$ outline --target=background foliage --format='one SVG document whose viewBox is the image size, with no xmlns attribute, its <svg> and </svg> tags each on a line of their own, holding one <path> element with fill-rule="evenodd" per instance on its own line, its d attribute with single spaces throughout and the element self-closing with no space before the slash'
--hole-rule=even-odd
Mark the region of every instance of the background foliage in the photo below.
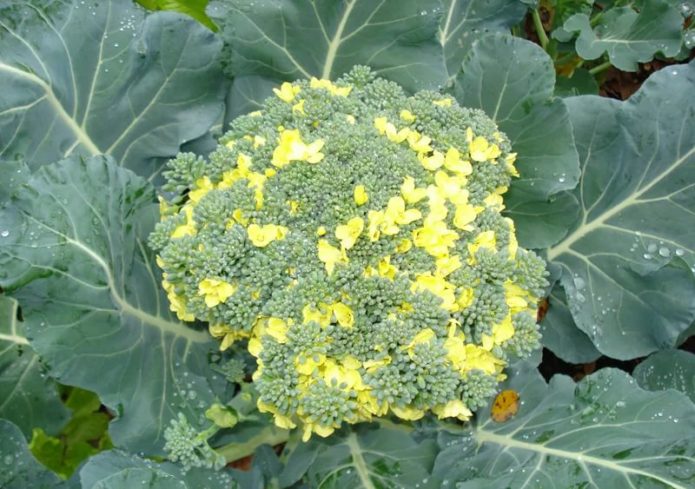
<svg viewBox="0 0 695 489">
<path fill-rule="evenodd" d="M 5 176 L 0 183 L 0 487 L 130 488 L 399 487 L 521 488 L 614 487 L 692 487 L 695 483 L 695 363 L 691 336 L 695 319 L 695 184 L 695 81 L 693 5 L 689 0 L 380 0 L 299 0 L 140 1 L 151 13 L 128 0 L 0 0 L 0 166 Z M 383 422 L 346 428 L 331 438 L 301 443 L 291 434 L 269 430 L 267 418 L 250 410 L 254 396 L 227 361 L 239 352 L 221 356 L 200 325 L 184 326 L 171 315 L 146 238 L 158 218 L 155 195 L 164 161 L 182 149 L 205 154 L 232 118 L 255 109 L 277 83 L 301 77 L 337 77 L 356 64 L 366 64 L 412 91 L 428 87 L 453 94 L 462 105 L 483 109 L 513 141 L 521 174 L 505 198 L 508 214 L 516 221 L 520 244 L 546 255 L 552 280 L 543 327 L 544 358 L 512 366 L 505 386 L 522 396 L 518 413 L 504 424 L 492 421 L 488 405 L 467 425 L 442 424 L 429 419 L 410 425 Z M 227 403 L 244 418 L 232 429 L 222 430 L 210 441 L 231 462 L 255 455 L 218 473 L 198 468 L 187 472 L 164 459 L 162 434 L 180 412 L 200 431 L 212 425 L 203 413 L 214 402 Z"/>
</svg>

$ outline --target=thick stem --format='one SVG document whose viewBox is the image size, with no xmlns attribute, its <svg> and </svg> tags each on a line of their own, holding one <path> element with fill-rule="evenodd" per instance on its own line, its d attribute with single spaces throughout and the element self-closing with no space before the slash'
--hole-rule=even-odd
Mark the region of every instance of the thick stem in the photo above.
<svg viewBox="0 0 695 489">
<path fill-rule="evenodd" d="M 538 9 L 534 9 L 532 12 L 532 17 L 536 33 L 539 39 L 541 46 L 545 51 L 549 42 L 549 40 L 543 26 Z"/>
<path fill-rule="evenodd" d="M 238 460 L 253 454 L 257 448 L 264 444 L 274 446 L 285 442 L 289 439 L 290 431 L 281 429 L 273 425 L 268 425 L 261 430 L 257 435 L 243 442 L 237 443 L 233 443 L 217 448 L 216 451 L 225 458 L 228 463 Z"/>
</svg>

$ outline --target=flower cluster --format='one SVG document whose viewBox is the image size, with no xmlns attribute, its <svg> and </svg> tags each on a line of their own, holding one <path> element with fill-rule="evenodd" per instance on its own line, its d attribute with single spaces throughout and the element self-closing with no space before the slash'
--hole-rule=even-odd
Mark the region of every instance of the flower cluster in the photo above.
<svg viewBox="0 0 695 489">
<path fill-rule="evenodd" d="M 172 309 L 183 320 L 205 320 L 224 350 L 237 340 L 245 340 L 258 365 L 253 377 L 259 393 L 258 409 L 273 414 L 276 424 L 289 429 L 301 424 L 305 435 L 328 436 L 344 422 L 355 423 L 391 413 L 405 420 L 416 420 L 428 413 L 464 420 L 493 393 L 511 356 L 525 355 L 538 346 L 537 299 L 546 284 L 543 260 L 517 245 L 513 221 L 502 216 L 503 195 L 516 171 L 509 141 L 482 112 L 459 107 L 452 98 L 426 90 L 409 98 L 398 85 L 375 77 L 367 68 L 357 68 L 334 83 L 324 79 L 282 84 L 260 111 L 237 118 L 207 162 L 187 153 L 170 162 L 166 189 L 176 196 L 162 202 L 162 219 L 150 240 L 157 251 Z"/>
</svg>

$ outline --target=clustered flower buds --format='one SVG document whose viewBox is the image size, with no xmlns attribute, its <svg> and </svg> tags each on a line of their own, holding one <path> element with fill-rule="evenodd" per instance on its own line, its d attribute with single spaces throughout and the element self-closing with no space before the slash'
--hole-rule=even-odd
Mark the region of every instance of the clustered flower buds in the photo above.
<svg viewBox="0 0 695 489">
<path fill-rule="evenodd" d="M 355 423 L 391 413 L 404 420 L 416 420 L 428 413 L 465 420 L 494 392 L 509 358 L 523 356 L 538 347 L 537 300 L 546 284 L 544 262 L 534 254 L 518 247 L 512 220 L 502 216 L 504 194 L 517 170 L 509 141 L 483 112 L 459 107 L 452 98 L 427 90 L 408 97 L 398 85 L 375 77 L 368 69 L 359 67 L 335 82 L 315 79 L 283 84 L 259 111 L 237 118 L 207 161 L 185 153 L 170 163 L 166 189 L 177 195 L 162 202 L 162 219 L 152 237 L 172 308 L 181 320 L 207 320 L 211 334 L 221 340 L 221 349 L 243 340 L 258 363 L 253 378 L 259 394 L 258 409 L 272 414 L 277 425 L 286 428 L 303 427 L 305 440 L 313 433 L 327 437 L 344 422 Z"/>
</svg>

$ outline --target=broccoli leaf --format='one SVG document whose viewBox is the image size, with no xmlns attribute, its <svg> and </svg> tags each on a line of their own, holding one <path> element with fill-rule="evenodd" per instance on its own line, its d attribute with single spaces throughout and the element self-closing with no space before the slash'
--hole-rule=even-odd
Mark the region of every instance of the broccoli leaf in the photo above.
<svg viewBox="0 0 695 489">
<path fill-rule="evenodd" d="M 82 489 L 130 489 L 134 487 L 142 487 L 154 489 L 232 489 L 237 487 L 229 476 L 224 473 L 206 469 L 194 468 L 184 472 L 179 466 L 169 463 L 158 463 L 116 450 L 99 453 L 90 459 L 80 471 L 80 480 Z"/>
<path fill-rule="evenodd" d="M 690 397 L 691 401 L 695 402 L 695 355 L 687 351 L 679 350 L 665 350 L 653 354 L 637 366 L 634 371 L 634 376 L 641 387 L 650 390 L 676 389 Z"/>
<path fill-rule="evenodd" d="M 540 325 L 541 329 L 543 346 L 549 349 L 558 357 L 567 362 L 577 364 L 592 362 L 602 355 L 595 347 L 587 335 L 581 330 L 575 324 L 567 304 L 566 295 L 561 285 L 556 284 L 548 298 L 549 304 L 548 311 Z"/>
<path fill-rule="evenodd" d="M 652 75 L 637 93 L 625 102 L 590 96 L 584 96 L 567 99 L 583 172 L 578 188 L 574 192 L 581 205 L 580 217 L 574 220 L 571 232 L 548 250 L 548 258 L 563 268 L 561 282 L 567 294 L 569 307 L 577 326 L 589 336 L 599 351 L 614 358 L 627 359 L 645 355 L 656 350 L 675 346 L 679 336 L 695 320 L 695 283 L 690 267 L 695 266 L 695 236 L 691 225 L 695 203 L 695 100 L 691 95 L 695 88 L 695 64 L 670 66 Z"/>
<path fill-rule="evenodd" d="M 51 368 L 51 374 L 60 381 L 96 392 L 118 417 L 111 425 L 110 433 L 116 445 L 140 452 L 160 453 L 163 443 L 163 432 L 170 419 L 182 412 L 195 420 L 213 397 L 203 377 L 208 372 L 207 355 L 214 346 L 209 341 L 209 336 L 173 319 L 152 256 L 144 242 L 158 216 L 152 186 L 129 171 L 121 168 L 109 157 L 96 157 L 86 160 L 74 157 L 39 169 L 0 214 L 0 249 L 0 285 L 21 303 L 30 344 Z"/>
<path fill-rule="evenodd" d="M 232 75 L 263 75 L 285 80 L 313 77 L 335 79 L 358 64 L 370 66 L 380 75 L 392 80 L 411 90 L 439 87 L 446 81 L 446 74 L 442 50 L 436 36 L 441 13 L 440 0 L 348 0 L 342 3 L 331 0 L 298 0 L 291 2 L 276 0 L 223 0 L 209 3 L 208 14 L 220 27 L 221 35 L 228 45 L 231 55 L 228 65 Z"/>
<path fill-rule="evenodd" d="M 521 245 L 530 248 L 543 248 L 562 238 L 569 224 L 557 219 L 557 206 L 551 196 L 561 191 L 571 189 L 576 185 L 579 174 L 578 160 L 567 110 L 563 101 L 553 96 L 555 77 L 552 59 L 538 46 L 524 39 L 499 34 L 486 36 L 476 42 L 463 63 L 463 70 L 456 80 L 454 91 L 461 106 L 479 108 L 485 111 L 510 138 L 513 150 L 518 153 L 517 167 L 521 177 L 513 182 L 510 191 L 505 197 L 505 203 L 518 228 L 518 237 Z M 575 206 L 563 196 L 560 205 L 571 211 Z M 537 223 L 552 215 L 548 220 L 554 224 L 540 228 Z"/>
<path fill-rule="evenodd" d="M 67 489 L 74 486 L 67 482 L 63 482 L 54 474 L 37 462 L 29 451 L 24 437 L 18 427 L 6 420 L 0 419 L 0 486 L 4 489 Z"/>
<path fill-rule="evenodd" d="M 209 129 L 221 112 L 224 84 L 217 58 L 222 44 L 210 31 L 191 19 L 169 12 L 146 15 L 143 9 L 126 0 L 99 2 L 92 0 L 33 0 L 29 2 L 4 2 L 0 8 L 0 82 L 4 88 L 0 104 L 0 158 L 15 159 L 21 154 L 32 169 L 72 154 L 90 155 L 110 154 L 125 166 L 148 178 L 161 170 L 161 157 L 174 157 L 182 143 L 199 137 Z"/>
<path fill-rule="evenodd" d="M 682 394 L 674 391 L 650 392 L 640 389 L 629 375 L 616 369 L 603 369 L 575 384 L 569 377 L 557 375 L 547 385 L 536 371 L 526 372 L 512 378 L 507 387 L 518 391 L 522 402 L 517 416 L 506 422 L 498 423 L 491 420 L 484 409 L 480 413 L 475 428 L 463 433 L 442 432 L 439 437 L 441 451 L 435 464 L 434 474 L 441 483 L 465 489 L 507 488 L 518 489 L 525 487 L 548 489 L 575 487 L 605 488 L 614 487 L 660 487 L 678 489 L 692 487 L 695 477 L 693 468 L 695 425 L 695 406 Z"/>
<path fill-rule="evenodd" d="M 648 0 L 642 2 L 639 12 L 630 7 L 614 7 L 601 13 L 597 25 L 593 26 L 589 15 L 585 13 L 575 14 L 566 20 L 562 29 L 567 32 L 580 32 L 575 44 L 576 52 L 584 59 L 593 60 L 607 53 L 611 64 L 623 71 L 636 71 L 638 63 L 650 61 L 659 52 L 668 57 L 673 57 L 679 53 L 682 41 L 681 29 L 683 19 L 677 9 L 664 0 Z"/>
<path fill-rule="evenodd" d="M 144 7 L 151 10 L 168 10 L 182 13 L 192 17 L 215 32 L 216 28 L 214 24 L 206 14 L 205 10 L 209 0 L 136 0 Z"/>
<path fill-rule="evenodd" d="M 522 20 L 527 11 L 527 7 L 520 1 L 498 0 L 444 0 L 444 13 L 440 27 L 439 38 L 444 50 L 447 69 L 450 78 L 454 78 L 459 72 L 463 59 L 475 40 L 485 33 L 492 32 L 507 31 Z"/>
<path fill-rule="evenodd" d="M 16 300 L 0 295 L 0 417 L 10 420 L 21 430 L 27 439 L 31 438 L 33 428 L 39 427 L 49 433 L 56 433 L 67 419 L 68 412 L 60 400 L 55 383 L 43 373 L 45 369 L 30 346 L 25 334 L 25 325 L 18 318 L 18 305 Z"/>
</svg>

